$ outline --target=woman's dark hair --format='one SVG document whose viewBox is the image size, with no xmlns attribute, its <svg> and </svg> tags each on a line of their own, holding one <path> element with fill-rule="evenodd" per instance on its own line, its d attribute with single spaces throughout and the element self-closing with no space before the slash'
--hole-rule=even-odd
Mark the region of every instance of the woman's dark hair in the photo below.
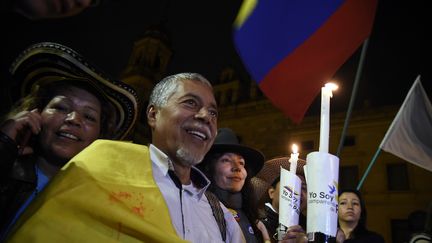
<svg viewBox="0 0 432 243">
<path fill-rule="evenodd" d="M 101 92 L 89 84 L 85 83 L 86 82 L 69 81 L 62 80 L 61 82 L 54 82 L 46 85 L 40 86 L 35 86 L 28 95 L 19 100 L 9 113 L 6 115 L 6 119 L 13 116 L 18 113 L 22 111 L 29 111 L 35 109 L 42 111 L 46 106 L 58 92 L 60 89 L 71 86 L 77 87 L 85 90 L 96 96 L 100 102 L 101 106 L 101 118 L 100 131 L 99 138 L 112 138 L 115 125 L 114 123 L 115 119 L 115 114 L 114 109 L 112 106 L 101 93 Z"/>
<path fill-rule="evenodd" d="M 273 181 L 271 185 L 273 188 L 276 188 L 277 183 L 280 181 L 280 176 L 277 176 Z"/>
<path fill-rule="evenodd" d="M 252 173 L 246 165 L 247 176 L 244 185 L 241 190 L 242 200 L 242 209 L 248 218 L 255 233 L 255 236 L 259 238 L 261 237 L 260 231 L 255 224 L 258 222 L 258 215 L 256 197 L 251 180 L 252 177 L 251 174 Z M 225 153 L 213 153 L 211 154 L 207 154 L 204 160 L 205 164 L 203 168 L 201 167 L 203 171 L 210 180 L 211 184 L 209 188 L 211 192 L 215 186 L 216 187 L 213 176 L 215 175 L 215 167 L 217 160 Z"/>
<path fill-rule="evenodd" d="M 273 181 L 271 185 L 268 186 L 262 196 L 258 200 L 258 205 L 260 208 L 264 207 L 264 204 L 267 203 L 272 203 L 272 199 L 270 197 L 268 193 L 268 190 L 271 188 L 276 189 L 277 184 L 280 182 L 280 176 L 277 176 Z"/>
<path fill-rule="evenodd" d="M 367 231 L 368 231 L 367 228 L 366 224 L 367 220 L 367 213 L 365 203 L 361 194 L 361 192 L 355 189 L 342 189 L 344 190 L 340 190 L 338 197 L 340 198 L 342 194 L 347 193 L 354 193 L 358 198 L 360 202 L 360 207 L 361 211 L 359 220 L 356 227 L 355 228 L 352 233 L 353 238 L 357 235 L 361 234 Z"/>
</svg>

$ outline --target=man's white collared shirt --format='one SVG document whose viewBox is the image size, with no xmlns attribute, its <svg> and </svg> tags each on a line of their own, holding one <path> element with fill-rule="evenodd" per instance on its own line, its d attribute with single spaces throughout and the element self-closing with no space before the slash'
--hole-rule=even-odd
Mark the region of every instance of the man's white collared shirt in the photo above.
<svg viewBox="0 0 432 243">
<path fill-rule="evenodd" d="M 193 174 L 205 185 L 199 188 L 192 183 L 188 185 L 182 185 L 182 200 L 180 200 L 180 192 L 168 173 L 168 169 L 173 169 L 169 158 L 161 151 L 153 145 L 150 145 L 150 154 L 153 170 L 153 176 L 167 204 L 173 225 L 178 235 L 182 238 L 196 243 L 223 242 L 221 234 L 209 203 L 204 193 L 210 184 L 210 182 L 202 172 L 193 166 L 191 170 L 191 175 Z M 224 213 L 224 217 L 227 224 L 227 237 L 226 242 L 246 242 L 238 224 L 226 207 L 221 204 Z"/>
</svg>

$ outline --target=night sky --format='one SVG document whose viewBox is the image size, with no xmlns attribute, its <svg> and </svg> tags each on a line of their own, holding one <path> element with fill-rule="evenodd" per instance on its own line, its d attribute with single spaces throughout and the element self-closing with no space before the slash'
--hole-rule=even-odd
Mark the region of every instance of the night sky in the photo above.
<svg viewBox="0 0 432 243">
<path fill-rule="evenodd" d="M 217 80 L 222 68 L 229 66 L 234 67 L 239 73 L 240 77 L 248 77 L 247 73 L 236 53 L 232 40 L 232 24 L 242 0 L 181 1 L 155 0 L 148 1 L 136 0 L 102 0 L 101 5 L 89 9 L 79 15 L 63 19 L 36 21 L 29 21 L 15 14 L 2 14 L 3 43 L 1 49 L 2 87 L 7 88 L 6 70 L 15 56 L 27 46 L 40 41 L 54 41 L 70 46 L 113 77 L 117 77 L 127 64 L 134 41 L 139 39 L 147 27 L 163 22 L 168 32 L 174 53 L 167 74 L 182 72 L 199 72 L 211 80 Z M 432 82 L 431 39 L 432 22 L 430 18 L 431 8 L 426 8 L 426 0 L 412 0 L 408 1 L 396 0 L 379 1 L 378 8 L 368 50 L 364 69 L 356 101 L 357 107 L 366 102 L 372 105 L 400 105 L 418 74 L 422 74 L 422 82 L 428 94 L 432 97 Z M 360 54 L 360 49 L 342 66 L 335 77 L 341 87 L 334 97 L 335 110 L 342 110 L 347 108 Z M 311 111 L 316 107 L 318 99 L 312 104 Z"/>
</svg>

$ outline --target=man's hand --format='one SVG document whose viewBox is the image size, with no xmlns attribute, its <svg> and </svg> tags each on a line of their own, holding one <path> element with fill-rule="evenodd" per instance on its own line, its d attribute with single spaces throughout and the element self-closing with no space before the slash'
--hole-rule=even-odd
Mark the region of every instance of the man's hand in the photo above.
<svg viewBox="0 0 432 243">
<path fill-rule="evenodd" d="M 278 242 L 282 243 L 307 243 L 308 240 L 306 235 L 305 232 L 300 225 L 295 225 L 290 227 L 289 227 L 283 238 L 284 239 Z"/>
</svg>

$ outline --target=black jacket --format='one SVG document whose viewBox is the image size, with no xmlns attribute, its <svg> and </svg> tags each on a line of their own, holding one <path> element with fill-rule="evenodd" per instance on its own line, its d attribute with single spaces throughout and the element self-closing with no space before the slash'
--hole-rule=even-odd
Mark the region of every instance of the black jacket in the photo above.
<svg viewBox="0 0 432 243">
<path fill-rule="evenodd" d="M 343 242 L 348 243 L 360 243 L 364 242 L 371 243 L 383 243 L 385 242 L 382 236 L 374 232 L 367 230 L 366 230 L 357 235 L 353 238 L 349 239 L 347 239 Z"/>
<path fill-rule="evenodd" d="M 274 236 L 279 225 L 279 214 L 275 212 L 270 208 L 266 205 L 264 206 L 265 212 L 265 217 L 261 219 L 261 220 L 265 226 L 269 235 L 271 239 L 271 242 L 278 242 L 276 241 Z"/>
<path fill-rule="evenodd" d="M 1 133 L 0 136 L 0 232 L 2 232 L 8 225 L 14 217 L 16 213 L 19 209 L 34 191 L 37 183 L 37 178 L 35 168 L 35 163 L 36 159 L 32 156 L 28 156 L 18 157 L 18 149 L 13 140 Z"/>
</svg>

